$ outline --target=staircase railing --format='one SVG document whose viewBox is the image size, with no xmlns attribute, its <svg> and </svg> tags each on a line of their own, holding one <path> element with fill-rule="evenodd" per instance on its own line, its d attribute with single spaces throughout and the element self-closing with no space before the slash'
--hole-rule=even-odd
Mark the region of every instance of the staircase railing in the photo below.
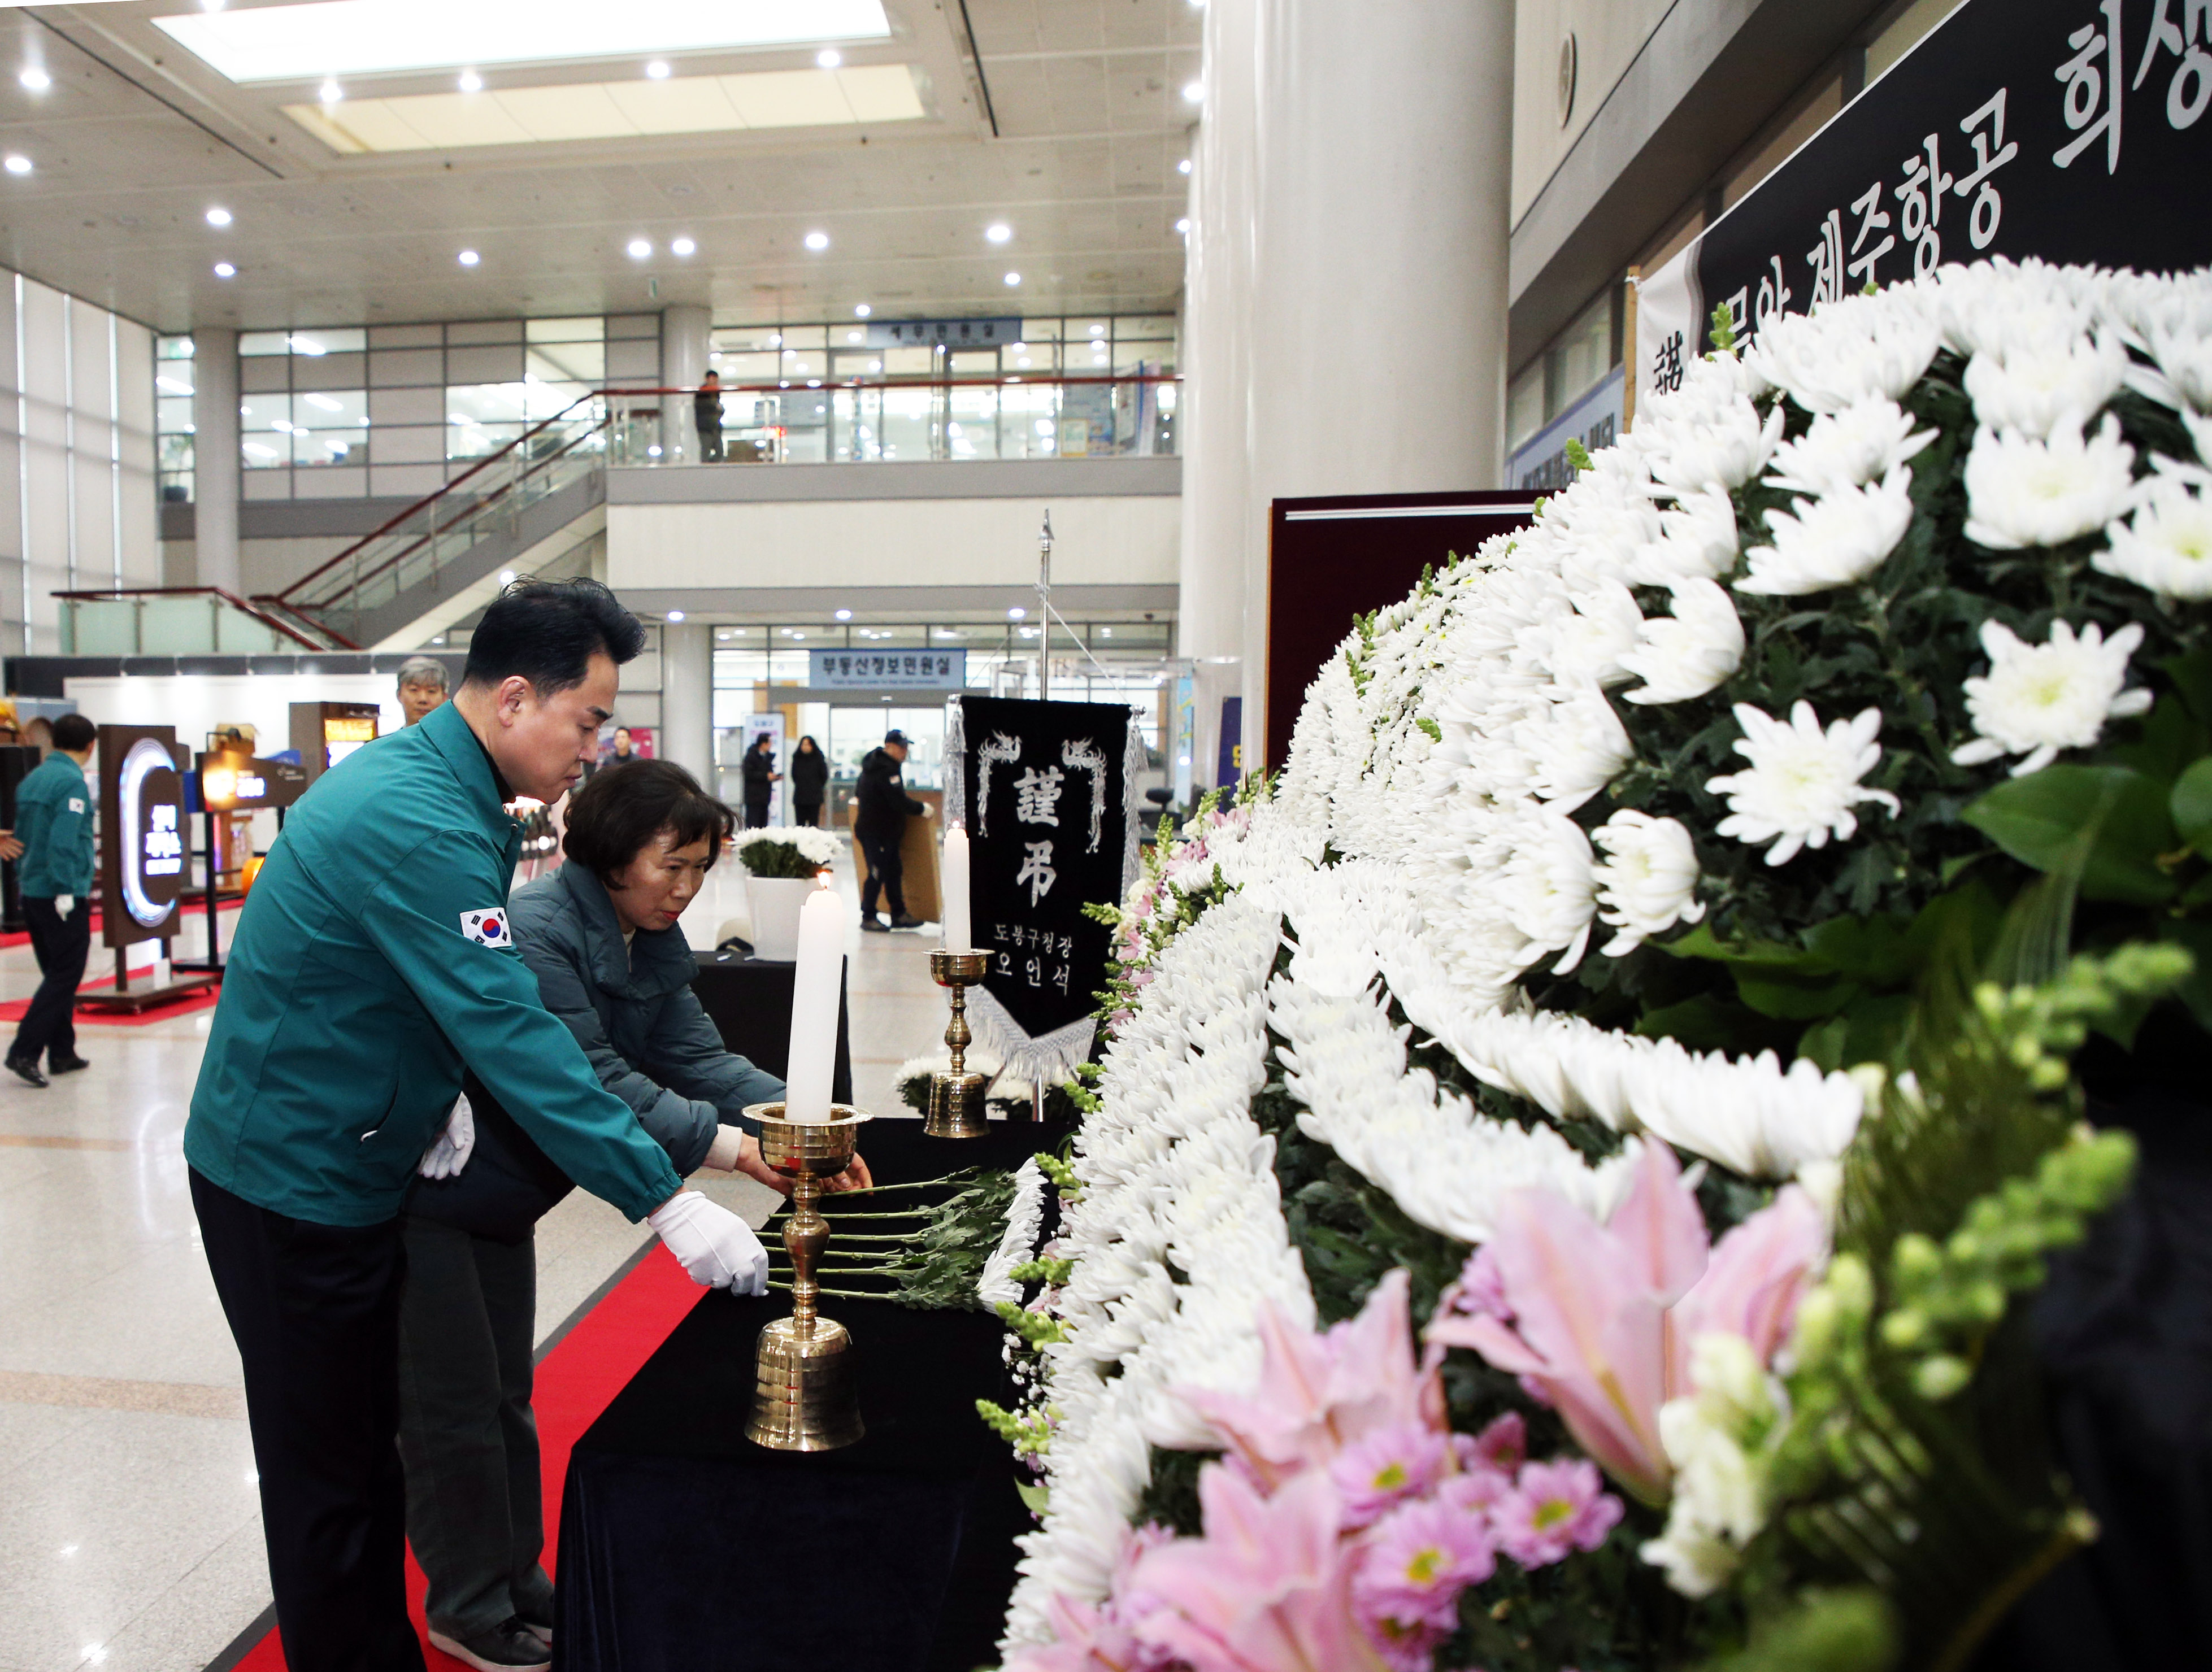
<svg viewBox="0 0 2212 1672">
<path fill-rule="evenodd" d="M 69 591 L 53 594 L 60 604 L 62 653 L 77 655 L 247 654 L 331 648 L 327 644 L 279 614 L 218 587 L 198 586 Z"/>
</svg>

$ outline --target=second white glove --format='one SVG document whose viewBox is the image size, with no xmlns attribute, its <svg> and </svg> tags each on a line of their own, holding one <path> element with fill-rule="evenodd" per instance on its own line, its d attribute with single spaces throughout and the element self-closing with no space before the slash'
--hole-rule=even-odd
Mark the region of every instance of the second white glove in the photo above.
<svg viewBox="0 0 2212 1672">
<path fill-rule="evenodd" d="M 758 1295 L 766 1292 L 768 1253 L 743 1219 L 696 1191 L 679 1192 L 649 1215 L 647 1221 L 696 1282 L 738 1293 Z"/>
<path fill-rule="evenodd" d="M 472 1107 L 465 1093 L 458 1098 L 444 1130 L 426 1151 L 418 1166 L 418 1172 L 426 1178 L 441 1179 L 458 1175 L 467 1163 L 475 1139 Z"/>
</svg>

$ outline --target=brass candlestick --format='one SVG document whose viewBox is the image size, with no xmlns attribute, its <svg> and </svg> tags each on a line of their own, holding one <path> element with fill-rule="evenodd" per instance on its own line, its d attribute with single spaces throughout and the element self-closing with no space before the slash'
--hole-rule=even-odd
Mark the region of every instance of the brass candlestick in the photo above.
<svg viewBox="0 0 2212 1672">
<path fill-rule="evenodd" d="M 757 1340 L 756 1389 L 745 1431 L 748 1439 L 769 1449 L 805 1451 L 833 1450 L 859 1441 L 865 1431 L 859 1406 L 851 1338 L 844 1325 L 817 1314 L 815 1265 L 829 1243 L 829 1225 L 817 1209 L 823 1179 L 845 1171 L 854 1159 L 859 1126 L 872 1117 L 848 1106 L 833 1104 L 830 1121 L 796 1122 L 784 1119 L 785 1103 L 750 1106 L 744 1112 L 760 1123 L 759 1148 L 770 1168 L 795 1180 L 792 1215 L 782 1234 L 794 1269 L 793 1316 L 764 1325 Z"/>
<path fill-rule="evenodd" d="M 950 991 L 951 1019 L 944 1037 L 950 1051 L 950 1069 L 933 1074 L 923 1130 L 927 1136 L 948 1138 L 972 1138 L 985 1136 L 988 1130 L 983 1095 L 987 1082 L 984 1075 L 964 1069 L 964 1051 L 973 1037 L 965 1018 L 965 988 L 981 982 L 988 970 L 988 951 L 936 949 L 929 953 L 932 978 Z"/>
</svg>

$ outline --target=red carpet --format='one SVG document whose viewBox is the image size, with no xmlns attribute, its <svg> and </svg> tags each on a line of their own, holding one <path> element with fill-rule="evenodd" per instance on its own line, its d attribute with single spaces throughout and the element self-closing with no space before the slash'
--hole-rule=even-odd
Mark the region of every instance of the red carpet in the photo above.
<svg viewBox="0 0 2212 1672">
<path fill-rule="evenodd" d="M 562 1490 L 572 1445 L 704 1294 L 661 1245 L 655 1245 L 635 1269 L 568 1331 L 538 1367 L 534 1398 L 542 1453 L 547 1542 L 545 1566 L 556 1572 L 555 1539 L 560 1522 Z M 237 1663 L 234 1672 L 281 1672 L 286 1664 L 278 1636 L 273 1629 Z M 424 1633 L 422 1607 L 425 1583 L 410 1554 L 408 1561 L 410 1606 L 419 1636 Z M 423 1634 L 424 1653 L 433 1672 L 469 1672 L 463 1663 L 430 1647 Z"/>
<path fill-rule="evenodd" d="M 143 1011 L 105 1013 L 84 1009 L 81 1004 L 74 1015 L 77 1023 L 106 1027 L 137 1027 L 213 1008 L 220 997 L 220 986 L 212 986 Z M 23 998 L 0 1003 L 0 1022 L 21 1021 L 31 1000 Z M 112 972 L 89 979 L 78 989 L 81 995 L 114 991 Z M 143 986 L 151 981 L 151 971 L 133 976 L 134 984 Z"/>
</svg>

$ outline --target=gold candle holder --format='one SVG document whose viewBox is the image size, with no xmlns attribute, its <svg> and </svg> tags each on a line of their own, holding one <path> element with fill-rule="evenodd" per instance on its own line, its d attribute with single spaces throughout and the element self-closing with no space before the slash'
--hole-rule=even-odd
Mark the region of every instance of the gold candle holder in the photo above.
<svg viewBox="0 0 2212 1672">
<path fill-rule="evenodd" d="M 989 1130 L 982 1097 L 987 1082 L 984 1075 L 964 1069 L 964 1051 L 973 1037 L 965 1017 L 965 989 L 983 980 L 988 968 L 988 951 L 934 949 L 929 954 L 932 978 L 950 992 L 951 1019 L 944 1037 L 950 1051 L 950 1070 L 933 1073 L 923 1130 L 927 1136 L 960 1139 L 984 1136 Z"/>
<path fill-rule="evenodd" d="M 864 1437 L 850 1335 L 842 1324 L 818 1314 L 816 1264 L 829 1243 L 829 1226 L 817 1209 L 823 1179 L 845 1171 L 854 1156 L 859 1126 L 872 1117 L 848 1106 L 833 1105 L 830 1121 L 798 1123 L 783 1118 L 786 1104 L 775 1102 L 749 1106 L 744 1113 L 760 1123 L 759 1143 L 763 1160 L 777 1172 L 793 1178 L 793 1214 L 782 1234 L 794 1269 L 793 1316 L 764 1325 L 757 1341 L 755 1392 L 745 1429 L 746 1438 L 768 1449 L 802 1451 L 828 1451 L 849 1445 Z"/>
</svg>

